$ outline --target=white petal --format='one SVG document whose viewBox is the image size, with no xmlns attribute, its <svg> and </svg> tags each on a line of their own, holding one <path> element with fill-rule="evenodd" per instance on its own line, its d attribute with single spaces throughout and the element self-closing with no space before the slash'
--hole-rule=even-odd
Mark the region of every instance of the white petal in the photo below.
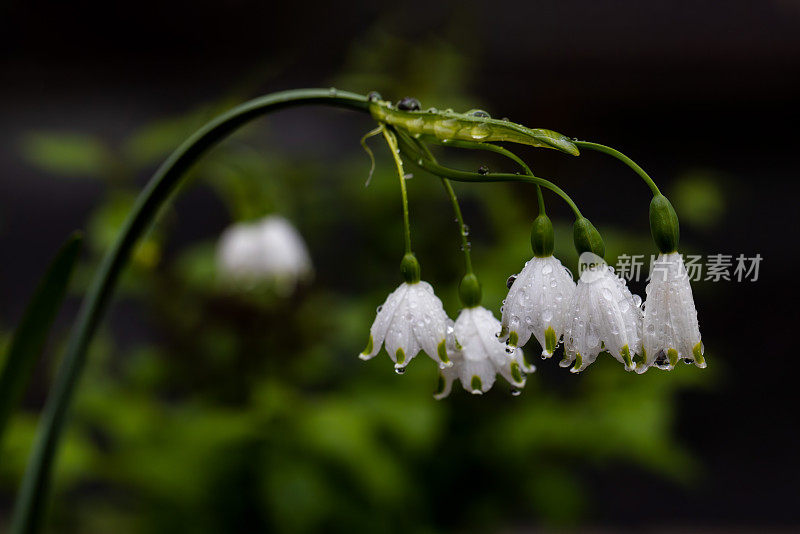
<svg viewBox="0 0 800 534">
<path fill-rule="evenodd" d="M 632 362 L 634 354 L 641 351 L 640 325 L 641 319 L 641 312 L 623 279 L 616 276 L 611 268 L 605 265 L 584 270 L 579 281 L 571 306 L 571 320 L 565 332 L 565 351 L 567 355 L 561 366 L 569 365 L 575 359 L 580 359 L 573 371 L 578 372 L 590 365 L 602 350 L 606 350 L 626 366 L 629 371 L 634 367 L 625 360 Z"/>
<path fill-rule="evenodd" d="M 676 361 L 683 358 L 695 361 L 698 366 L 705 367 L 705 362 L 702 356 L 702 347 L 697 316 L 689 280 L 681 255 L 677 252 L 669 254 L 660 254 L 654 263 L 650 281 L 646 289 L 647 297 L 643 328 L 644 347 L 647 357 L 643 365 L 637 371 L 642 372 L 653 365 L 666 369 L 671 369 Z M 698 349 L 700 358 L 695 353 Z"/>
<path fill-rule="evenodd" d="M 528 261 L 514 282 L 504 303 L 503 312 L 503 331 L 508 333 L 501 339 L 505 339 L 514 331 L 518 336 L 517 346 L 523 346 L 533 333 L 542 348 L 544 357 L 552 356 L 552 350 L 547 350 L 547 328 L 552 328 L 552 338 L 557 342 L 562 337 L 569 309 L 569 304 L 575 292 L 575 282 L 559 260 L 552 256 L 545 258 L 535 257 Z M 555 348 L 552 341 L 551 349 Z"/>
<path fill-rule="evenodd" d="M 414 316 L 413 332 L 419 345 L 432 359 L 438 363 L 448 362 L 445 342 L 448 322 L 448 318 L 440 299 L 436 297 L 430 284 L 421 281 L 410 286 L 408 298 L 408 305 L 413 312 Z M 444 362 L 441 356 L 445 357 Z"/>
<path fill-rule="evenodd" d="M 362 352 L 359 357 L 362 359 L 369 359 L 375 356 L 380 350 L 396 313 L 405 299 L 410 286 L 409 284 L 403 283 L 389 295 L 383 305 L 379 306 L 375 320 L 370 329 L 370 340 L 371 350 Z"/>
</svg>

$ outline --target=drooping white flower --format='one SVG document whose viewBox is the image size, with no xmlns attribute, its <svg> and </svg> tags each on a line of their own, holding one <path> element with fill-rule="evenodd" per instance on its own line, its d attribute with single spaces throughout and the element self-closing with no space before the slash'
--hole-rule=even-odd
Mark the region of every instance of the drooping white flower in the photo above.
<svg viewBox="0 0 800 534">
<path fill-rule="evenodd" d="M 663 369 L 672 369 L 680 358 L 701 368 L 706 367 L 696 311 L 689 279 L 681 254 L 674 252 L 667 254 L 659 254 L 652 268 L 651 279 L 646 288 L 646 299 L 643 326 L 643 351 L 644 363 L 637 366 L 637 372 L 642 373 L 653 365 Z"/>
<path fill-rule="evenodd" d="M 401 374 L 410 361 L 422 350 L 442 367 L 452 365 L 447 354 L 446 343 L 447 324 L 449 320 L 440 299 L 435 295 L 431 285 L 423 281 L 413 283 L 404 282 L 390 294 L 382 306 L 378 306 L 376 319 L 371 327 L 369 340 L 367 346 L 359 356 L 363 360 L 371 359 L 378 353 L 383 343 L 395 364 L 395 370 Z"/>
<path fill-rule="evenodd" d="M 516 277 L 511 286 L 502 309 L 502 333 L 501 340 L 507 341 L 510 346 L 523 346 L 533 334 L 543 349 L 541 357 L 546 358 L 551 356 L 564 331 L 568 316 L 569 305 L 575 291 L 576 285 L 571 275 L 558 259 L 552 256 L 546 257 L 533 257 Z"/>
<path fill-rule="evenodd" d="M 224 280 L 254 285 L 260 282 L 274 282 L 279 289 L 289 291 L 293 289 L 298 281 L 310 277 L 314 271 L 306 245 L 300 234 L 290 222 L 281 216 L 272 215 L 254 222 L 235 223 L 224 231 L 217 245 L 217 259 L 218 271 Z"/>
<path fill-rule="evenodd" d="M 634 353 L 641 353 L 641 326 L 642 322 L 641 299 L 630 292 L 623 279 L 615 275 L 612 268 L 608 266 L 598 257 L 588 260 L 581 254 L 581 263 L 590 264 L 582 273 L 572 300 L 564 335 L 565 343 L 565 358 L 559 363 L 563 368 L 575 362 L 572 372 L 580 372 L 593 362 L 601 351 L 607 351 L 626 366 L 626 370 L 634 370 L 633 357 Z"/>
<path fill-rule="evenodd" d="M 461 310 L 454 324 L 454 335 L 457 349 L 451 353 L 454 366 L 441 370 L 439 387 L 435 398 L 440 399 L 449 395 L 454 379 L 459 378 L 464 389 L 474 394 L 481 394 L 491 389 L 499 372 L 514 388 L 524 387 L 526 380 L 524 372 L 535 372 L 535 367 L 525 362 L 522 348 L 508 347 L 497 338 L 500 327 L 500 323 L 488 309 L 478 306 Z"/>
</svg>

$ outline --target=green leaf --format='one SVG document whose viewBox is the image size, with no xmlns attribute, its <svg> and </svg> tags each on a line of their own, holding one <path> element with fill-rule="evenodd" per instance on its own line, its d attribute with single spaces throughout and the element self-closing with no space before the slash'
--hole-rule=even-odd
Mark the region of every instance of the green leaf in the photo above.
<svg viewBox="0 0 800 534">
<path fill-rule="evenodd" d="M 59 133 L 35 132 L 27 135 L 23 140 L 21 146 L 22 155 L 30 163 L 45 171 L 60 175 L 76 177 L 97 177 L 103 175 L 112 159 L 108 149 L 99 139 L 91 136 L 73 133 Z"/>
<path fill-rule="evenodd" d="M 59 251 L 38 286 L 11 341 L 5 360 L 5 365 L 0 376 L 0 443 L 7 423 L 14 408 L 19 401 L 31 377 L 38 357 L 42 351 L 50 328 L 62 304 L 71 275 L 78 258 L 81 246 L 82 236 L 76 232 L 71 235 Z"/>
</svg>

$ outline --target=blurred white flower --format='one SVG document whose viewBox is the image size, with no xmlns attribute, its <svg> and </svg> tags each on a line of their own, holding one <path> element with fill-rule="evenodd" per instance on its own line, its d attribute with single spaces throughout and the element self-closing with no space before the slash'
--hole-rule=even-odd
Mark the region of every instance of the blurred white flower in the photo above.
<svg viewBox="0 0 800 534">
<path fill-rule="evenodd" d="M 227 228 L 219 239 L 217 247 L 217 263 L 219 275 L 226 281 L 251 287 L 264 282 L 273 283 L 280 292 L 292 292 L 298 281 L 310 278 L 313 274 L 313 268 L 305 242 L 294 226 L 282 216 L 273 215 L 254 222 L 237 223 Z"/>
<path fill-rule="evenodd" d="M 488 309 L 479 306 L 463 309 L 454 324 L 455 350 L 451 354 L 454 367 L 441 370 L 440 381 L 435 398 L 441 399 L 449 395 L 453 382 L 456 378 L 460 379 L 463 388 L 474 394 L 481 394 L 491 389 L 499 372 L 515 389 L 523 387 L 526 381 L 525 372 L 535 372 L 535 366 L 526 364 L 522 349 L 514 347 L 508 347 L 497 338 L 500 327 L 500 323 Z"/>
<path fill-rule="evenodd" d="M 651 279 L 646 288 L 646 300 L 643 327 L 644 362 L 639 364 L 636 370 L 641 373 L 653 365 L 663 369 L 672 369 L 680 358 L 701 368 L 706 367 L 696 311 L 689 279 L 681 254 L 674 252 L 669 254 L 660 254 L 653 265 Z"/>
<path fill-rule="evenodd" d="M 542 357 L 547 358 L 551 356 L 563 333 L 568 316 L 568 308 L 575 291 L 576 285 L 571 275 L 557 258 L 550 257 L 534 257 L 526 263 L 522 271 L 514 279 L 502 308 L 502 332 L 501 341 L 506 341 L 511 346 L 524 346 L 533 333 L 542 348 Z"/>
<path fill-rule="evenodd" d="M 606 265 L 602 259 L 590 253 L 583 253 L 579 262 L 590 266 L 582 272 L 570 306 L 564 335 L 565 343 L 565 358 L 559 363 L 563 368 L 576 361 L 571 372 L 580 372 L 593 362 L 601 351 L 607 351 L 625 365 L 626 370 L 634 370 L 633 353 L 641 353 L 641 326 L 642 322 L 641 299 L 630 292 L 623 279 L 615 275 L 613 268 Z"/>
<path fill-rule="evenodd" d="M 395 370 L 401 374 L 410 361 L 422 350 L 443 368 L 451 365 L 446 348 L 446 334 L 449 320 L 440 299 L 435 295 L 431 285 L 423 281 L 413 283 L 404 282 L 389 295 L 383 305 L 377 308 L 377 316 L 371 327 L 369 340 L 367 346 L 359 356 L 363 360 L 372 359 L 380 350 L 381 346 L 385 343 L 387 352 L 395 363 Z"/>
</svg>

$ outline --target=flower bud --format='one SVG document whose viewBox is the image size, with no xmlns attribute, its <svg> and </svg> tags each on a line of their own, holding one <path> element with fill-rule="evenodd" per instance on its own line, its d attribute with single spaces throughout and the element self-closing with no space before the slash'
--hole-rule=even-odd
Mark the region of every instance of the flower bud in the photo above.
<svg viewBox="0 0 800 534">
<path fill-rule="evenodd" d="M 554 234 L 552 222 L 546 215 L 541 214 L 534 220 L 531 231 L 531 245 L 534 256 L 542 258 L 552 256 L 554 248 Z"/>
<path fill-rule="evenodd" d="M 481 297 L 481 286 L 476 276 L 471 273 L 467 273 L 462 279 L 459 285 L 459 296 L 463 306 L 466 308 L 472 308 L 480 305 Z"/>
<path fill-rule="evenodd" d="M 605 246 L 602 238 L 597 230 L 588 219 L 582 217 L 575 220 L 573 228 L 573 238 L 576 249 L 579 255 L 585 252 L 591 252 L 601 258 L 605 256 Z"/>
<path fill-rule="evenodd" d="M 400 268 L 404 281 L 410 284 L 414 284 L 420 281 L 420 267 L 418 262 L 413 253 L 406 253 L 402 259 Z"/>
<path fill-rule="evenodd" d="M 651 232 L 654 242 L 661 253 L 668 254 L 675 252 L 677 249 L 679 238 L 679 223 L 677 215 L 669 200 L 664 195 L 655 195 L 650 203 L 649 214 Z"/>
</svg>

